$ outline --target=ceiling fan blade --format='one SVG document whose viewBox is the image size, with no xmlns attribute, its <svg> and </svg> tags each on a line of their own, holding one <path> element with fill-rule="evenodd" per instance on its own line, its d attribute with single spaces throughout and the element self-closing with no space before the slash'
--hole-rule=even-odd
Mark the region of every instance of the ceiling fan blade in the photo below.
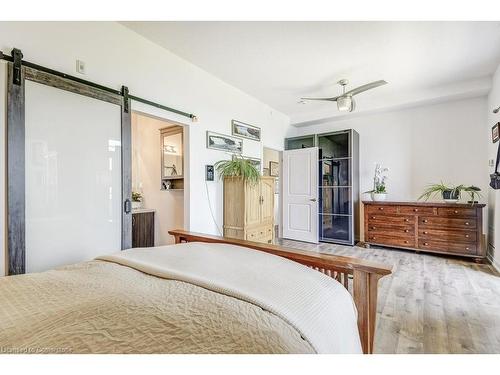
<svg viewBox="0 0 500 375">
<path fill-rule="evenodd" d="M 337 97 L 325 98 L 301 98 L 301 100 L 314 100 L 331 101 L 336 101 L 338 99 L 338 95 Z"/>
<path fill-rule="evenodd" d="M 384 80 L 381 80 L 373 82 L 360 86 L 345 93 L 344 95 L 355 95 L 368 90 L 387 84 L 388 83 Z"/>
</svg>

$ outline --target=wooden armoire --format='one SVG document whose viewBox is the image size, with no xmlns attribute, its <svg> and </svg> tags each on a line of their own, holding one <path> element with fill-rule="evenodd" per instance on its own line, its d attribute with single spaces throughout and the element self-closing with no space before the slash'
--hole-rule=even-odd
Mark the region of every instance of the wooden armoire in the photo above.
<svg viewBox="0 0 500 375">
<path fill-rule="evenodd" d="M 238 177 L 226 177 L 224 180 L 224 236 L 258 242 L 268 243 L 272 243 L 274 232 L 274 187 L 275 181 L 274 177 L 262 176 L 256 184 L 251 184 Z"/>
</svg>

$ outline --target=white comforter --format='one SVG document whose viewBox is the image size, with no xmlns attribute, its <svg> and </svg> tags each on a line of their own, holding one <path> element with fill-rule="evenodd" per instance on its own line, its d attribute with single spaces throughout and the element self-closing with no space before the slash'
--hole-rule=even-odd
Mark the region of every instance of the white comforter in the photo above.
<svg viewBox="0 0 500 375">
<path fill-rule="evenodd" d="M 102 256 L 97 259 L 121 264 L 158 277 L 183 281 L 254 304 L 278 316 L 296 329 L 311 345 L 318 353 L 362 353 L 357 324 L 357 314 L 352 298 L 345 288 L 332 278 L 299 264 L 280 257 L 234 245 L 201 243 L 188 243 L 152 248 L 129 249 L 113 255 Z"/>
</svg>

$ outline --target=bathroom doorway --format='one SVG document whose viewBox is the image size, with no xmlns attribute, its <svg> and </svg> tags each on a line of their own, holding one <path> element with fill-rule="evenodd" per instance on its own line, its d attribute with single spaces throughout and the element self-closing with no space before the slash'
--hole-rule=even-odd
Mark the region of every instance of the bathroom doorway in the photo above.
<svg viewBox="0 0 500 375">
<path fill-rule="evenodd" d="M 281 226 L 281 168 L 282 151 L 281 151 L 266 147 L 263 147 L 263 176 L 271 176 L 275 178 L 274 212 L 274 238 L 277 239 L 282 237 Z"/>
<path fill-rule="evenodd" d="M 133 202 L 132 239 L 133 247 L 144 247 L 168 245 L 174 242 L 168 231 L 174 229 L 184 229 L 184 217 L 185 155 L 185 127 L 178 123 L 140 112 L 134 111 L 131 117 L 132 139 L 132 194 Z"/>
</svg>

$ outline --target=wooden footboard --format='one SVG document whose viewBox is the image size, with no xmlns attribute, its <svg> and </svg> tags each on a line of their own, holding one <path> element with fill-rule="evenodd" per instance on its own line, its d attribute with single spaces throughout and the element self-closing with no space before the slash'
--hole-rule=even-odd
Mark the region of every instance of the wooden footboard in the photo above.
<svg viewBox="0 0 500 375">
<path fill-rule="evenodd" d="M 226 243 L 246 247 L 280 256 L 305 265 L 334 278 L 347 288 L 352 295 L 358 311 L 358 325 L 362 346 L 364 353 L 371 354 L 373 351 L 374 335 L 376 323 L 377 293 L 379 278 L 391 273 L 392 267 L 363 260 L 357 258 L 331 255 L 293 249 L 275 245 L 209 235 L 179 230 L 173 230 L 168 233 L 175 237 L 175 243 L 189 242 Z"/>
</svg>

